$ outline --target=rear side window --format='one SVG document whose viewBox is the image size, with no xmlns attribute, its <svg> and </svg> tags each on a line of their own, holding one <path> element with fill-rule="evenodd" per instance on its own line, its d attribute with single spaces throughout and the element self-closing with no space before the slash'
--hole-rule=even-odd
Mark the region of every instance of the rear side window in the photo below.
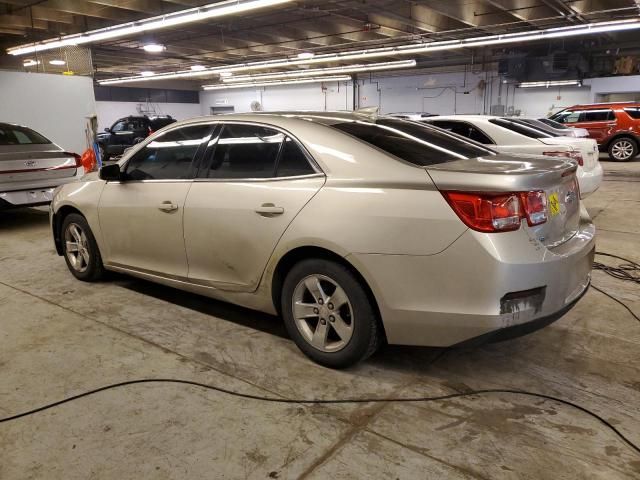
<svg viewBox="0 0 640 480">
<path fill-rule="evenodd" d="M 640 107 L 627 107 L 629 108 L 624 108 L 624 111 L 631 117 L 635 119 L 640 119 Z"/>
<path fill-rule="evenodd" d="M 524 136 L 537 139 L 542 138 L 550 138 L 555 136 L 544 131 L 531 126 L 526 125 L 512 121 L 502 118 L 497 118 L 493 119 L 490 119 L 489 122 Z"/>
<path fill-rule="evenodd" d="M 466 122 L 439 120 L 435 120 L 427 122 L 435 126 L 452 132 L 483 144 L 494 144 L 494 142 L 483 132 L 474 126 Z"/>
<path fill-rule="evenodd" d="M 276 163 L 284 137 L 282 133 L 270 128 L 260 126 L 239 124 L 225 124 L 214 148 L 207 176 L 209 178 L 269 178 L 274 176 Z"/>
<path fill-rule="evenodd" d="M 615 120 L 614 112 L 610 109 L 599 109 L 595 110 L 586 110 L 581 113 L 580 118 L 580 122 L 587 122 L 608 121 Z"/>
<path fill-rule="evenodd" d="M 11 125 L 0 125 L 0 145 L 18 145 L 41 144 L 50 144 L 51 142 L 43 136 L 29 128 Z"/>
<path fill-rule="evenodd" d="M 380 119 L 373 122 L 358 121 L 338 123 L 331 126 L 355 137 L 359 140 L 415 165 L 424 166 L 495 154 L 492 150 L 486 149 L 459 136 L 422 124 L 395 119 Z"/>
<path fill-rule="evenodd" d="M 287 136 L 283 145 L 277 166 L 276 177 L 282 177 L 306 175 L 316 173 L 306 156 L 297 143 Z"/>
<path fill-rule="evenodd" d="M 129 180 L 175 179 L 183 179 L 190 178 L 191 172 L 191 164 L 200 146 L 209 140 L 212 129 L 212 125 L 198 125 L 179 128 L 166 133 L 155 139 L 138 152 L 128 161 L 125 172 L 125 178 Z"/>
</svg>

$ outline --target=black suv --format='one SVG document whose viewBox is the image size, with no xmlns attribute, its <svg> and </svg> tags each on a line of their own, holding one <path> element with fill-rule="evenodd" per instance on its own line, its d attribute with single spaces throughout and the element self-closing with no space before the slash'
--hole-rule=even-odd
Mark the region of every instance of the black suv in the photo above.
<svg viewBox="0 0 640 480">
<path fill-rule="evenodd" d="M 150 117 L 146 116 L 130 116 L 118 119 L 110 128 L 105 128 L 105 133 L 99 133 L 97 137 L 97 142 L 100 148 L 102 161 L 107 161 L 112 156 L 122 155 L 124 150 L 140 142 L 153 133 L 167 125 L 177 121 L 169 115 Z"/>
</svg>

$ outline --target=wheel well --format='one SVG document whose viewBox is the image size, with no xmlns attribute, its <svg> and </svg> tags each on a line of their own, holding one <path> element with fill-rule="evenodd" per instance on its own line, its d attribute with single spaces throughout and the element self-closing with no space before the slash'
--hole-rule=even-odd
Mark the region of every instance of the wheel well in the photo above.
<svg viewBox="0 0 640 480">
<path fill-rule="evenodd" d="M 58 255 L 62 255 L 63 253 L 62 243 L 61 236 L 61 227 L 65 217 L 72 213 L 76 213 L 84 217 L 84 215 L 77 209 L 73 207 L 69 206 L 63 206 L 55 213 L 52 222 L 52 226 L 54 241 Z"/>
<path fill-rule="evenodd" d="M 632 140 L 637 144 L 635 145 L 640 145 L 640 142 L 638 138 L 632 134 L 622 132 L 624 133 L 621 133 L 617 134 L 613 137 L 607 142 L 606 147 L 608 149 L 611 143 L 616 140 L 622 138 L 627 138 Z"/>
<path fill-rule="evenodd" d="M 308 247 L 299 247 L 288 252 L 280 260 L 276 266 L 272 280 L 272 301 L 279 315 L 281 315 L 281 297 L 283 284 L 287 274 L 295 264 L 303 260 L 313 258 L 319 258 L 333 261 L 344 266 L 354 274 L 364 288 L 371 304 L 374 308 L 379 325 L 386 340 L 386 336 L 378 305 L 372 290 L 363 276 L 356 268 L 343 257 L 327 249 L 320 247 L 306 246 Z"/>
</svg>

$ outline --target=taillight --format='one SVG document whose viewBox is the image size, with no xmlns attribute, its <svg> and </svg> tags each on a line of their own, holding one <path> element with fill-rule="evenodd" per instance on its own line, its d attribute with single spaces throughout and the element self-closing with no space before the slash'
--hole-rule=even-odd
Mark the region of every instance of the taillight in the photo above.
<svg viewBox="0 0 640 480">
<path fill-rule="evenodd" d="M 66 155 L 74 157 L 76 163 L 75 164 L 76 168 L 79 168 L 83 166 L 82 162 L 81 157 L 79 154 L 71 152 L 62 152 Z"/>
<path fill-rule="evenodd" d="M 584 160 L 581 153 L 578 151 L 550 151 L 546 152 L 543 152 L 543 155 L 548 156 L 552 156 L 569 158 L 577 161 L 580 166 L 584 166 Z"/>
<path fill-rule="evenodd" d="M 502 193 L 482 193 L 476 192 L 442 191 L 443 196 L 462 221 L 469 227 L 477 231 L 490 233 L 512 231 L 520 228 L 521 220 L 525 219 L 530 226 L 538 225 L 547 222 L 547 198 L 545 193 L 540 191 Z"/>
</svg>

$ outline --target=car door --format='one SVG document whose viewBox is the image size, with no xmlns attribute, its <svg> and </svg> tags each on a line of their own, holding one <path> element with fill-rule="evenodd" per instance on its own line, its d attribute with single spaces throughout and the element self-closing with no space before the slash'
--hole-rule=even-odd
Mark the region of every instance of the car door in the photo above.
<svg viewBox="0 0 640 480">
<path fill-rule="evenodd" d="M 184 235 L 189 266 L 189 279 L 193 282 L 227 290 L 252 291 L 256 288 L 268 261 L 280 238 L 296 215 L 324 184 L 325 178 L 301 144 L 286 133 L 274 128 L 256 124 L 224 122 L 203 159 L 202 166 L 186 200 L 184 219 Z"/>
<path fill-rule="evenodd" d="M 204 150 L 211 136 L 212 124 L 201 124 L 181 127 L 166 132 L 146 145 L 132 156 L 123 167 L 122 180 L 117 182 L 107 182 L 103 190 L 98 207 L 99 219 L 105 242 L 104 260 L 111 265 L 184 279 L 187 275 L 187 263 L 182 226 L 185 200 L 194 176 L 193 162 Z"/>
<path fill-rule="evenodd" d="M 616 118 L 612 109 L 608 108 L 595 109 L 585 110 L 580 113 L 580 117 L 578 123 L 574 126 L 585 128 L 589 131 L 589 136 L 600 143 L 608 136 L 608 133 L 611 129 L 616 127 Z"/>
</svg>

